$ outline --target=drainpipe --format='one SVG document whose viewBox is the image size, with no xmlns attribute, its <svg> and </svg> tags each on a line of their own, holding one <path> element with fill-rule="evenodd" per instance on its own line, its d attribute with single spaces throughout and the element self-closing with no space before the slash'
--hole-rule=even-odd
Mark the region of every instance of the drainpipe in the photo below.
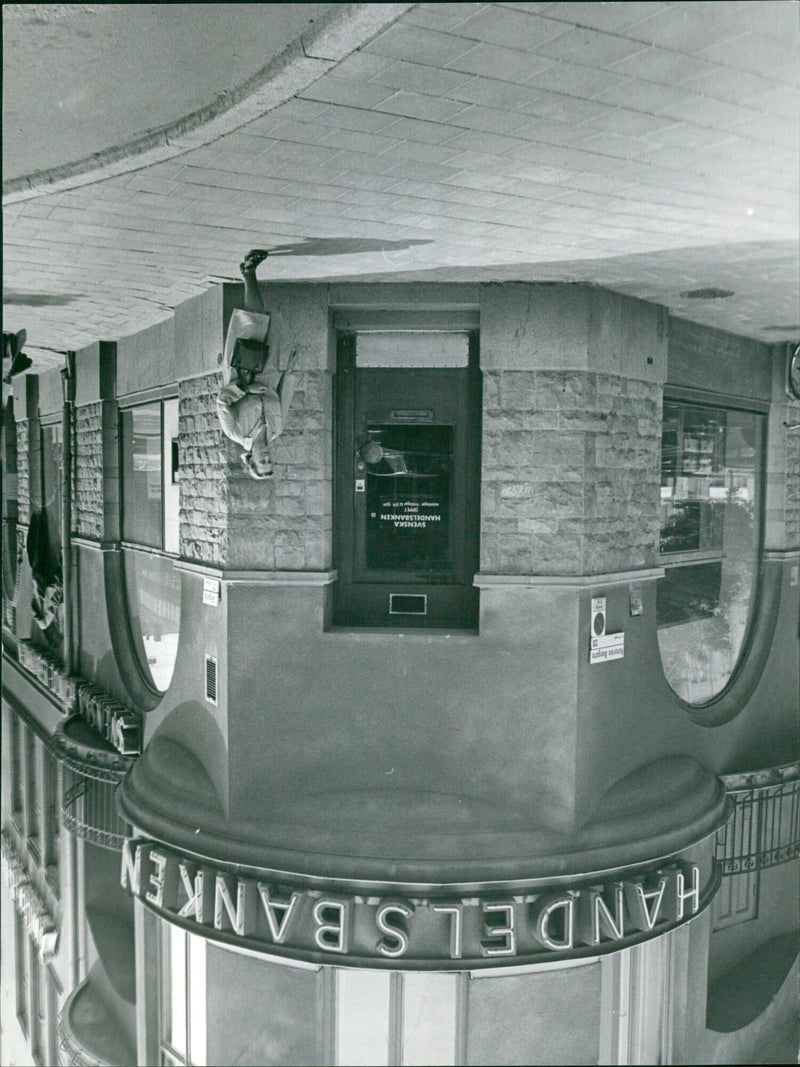
<svg viewBox="0 0 800 1067">
<path fill-rule="evenodd" d="M 73 593 L 73 555 L 71 545 L 72 523 L 73 410 L 74 398 L 74 372 L 75 360 L 74 353 L 68 352 L 66 356 L 66 366 L 61 370 L 63 397 L 62 420 L 62 491 L 61 526 L 64 624 L 64 668 L 67 675 L 74 674 Z"/>
</svg>

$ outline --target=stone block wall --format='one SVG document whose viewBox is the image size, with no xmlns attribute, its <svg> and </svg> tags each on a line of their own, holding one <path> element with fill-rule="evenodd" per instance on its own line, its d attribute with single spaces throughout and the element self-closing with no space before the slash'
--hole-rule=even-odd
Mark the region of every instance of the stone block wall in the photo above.
<svg viewBox="0 0 800 1067">
<path fill-rule="evenodd" d="M 658 538 L 659 465 L 661 426 L 661 390 L 657 383 L 628 380 L 617 375 L 570 371 L 486 370 L 484 378 L 481 569 L 488 573 L 571 575 L 605 572 L 651 566 L 656 562 Z"/>
<path fill-rule="evenodd" d="M 25 525 L 29 524 L 31 511 L 30 484 L 29 424 L 26 419 L 17 423 L 17 482 L 18 504 L 18 521 Z"/>
<path fill-rule="evenodd" d="M 800 401 L 790 397 L 786 388 L 787 365 L 791 357 L 792 346 L 782 345 L 773 348 L 772 401 L 768 418 L 765 511 L 765 547 L 770 550 L 795 550 L 800 548 Z"/>
<path fill-rule="evenodd" d="M 297 384 L 283 433 L 271 446 L 275 478 L 261 482 L 253 480 L 244 472 L 239 457 L 242 450 L 228 440 L 228 566 L 272 570 L 323 570 L 331 567 L 332 539 L 332 491 L 331 376 L 326 370 L 310 370 L 297 373 Z"/>
<path fill-rule="evenodd" d="M 229 442 L 222 432 L 216 413 L 216 399 L 221 380 L 221 374 L 214 373 L 179 382 L 179 421 L 180 555 L 186 559 L 219 566 L 226 562 L 228 538 L 228 494 Z"/>
<path fill-rule="evenodd" d="M 104 494 L 103 479 L 102 403 L 96 402 L 75 408 L 75 487 L 73 509 L 73 525 L 79 536 L 88 538 L 101 539 L 103 535 Z"/>
<path fill-rule="evenodd" d="M 272 445 L 275 478 L 258 482 L 247 475 L 240 462 L 241 448 L 221 432 L 215 404 L 222 376 L 214 373 L 179 383 L 180 485 L 180 554 L 185 558 L 208 564 L 234 568 L 276 570 L 320 570 L 330 567 L 332 515 L 331 490 L 331 375 L 321 370 L 297 373 L 297 384 L 283 434 Z"/>
<path fill-rule="evenodd" d="M 788 406 L 788 421 L 795 429 L 786 428 L 786 469 L 785 509 L 786 519 L 785 542 L 787 548 L 800 548 L 800 431 L 796 428 L 800 421 L 800 403 L 794 403 Z"/>
</svg>

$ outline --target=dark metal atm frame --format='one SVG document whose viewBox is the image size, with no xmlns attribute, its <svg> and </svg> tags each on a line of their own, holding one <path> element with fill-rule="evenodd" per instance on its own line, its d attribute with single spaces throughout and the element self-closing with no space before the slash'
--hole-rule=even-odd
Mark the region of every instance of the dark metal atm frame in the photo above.
<svg viewBox="0 0 800 1067">
<path fill-rule="evenodd" d="M 479 365 L 479 332 L 471 329 L 468 333 L 468 366 L 461 368 L 356 368 L 357 333 L 338 331 L 335 388 L 334 550 L 338 579 L 334 588 L 332 625 L 349 627 L 478 629 L 478 591 L 472 583 L 479 566 L 481 415 L 482 380 Z M 356 479 L 367 475 L 358 468 L 358 451 L 368 424 L 392 422 L 392 413 L 403 412 L 397 425 L 452 425 L 454 429 L 454 469 L 450 534 L 452 561 L 449 576 L 405 570 L 367 569 L 363 525 L 366 521 L 366 492 L 356 492 Z M 375 389 L 373 395 L 359 391 L 362 383 Z M 415 424 L 413 412 L 419 411 L 420 417 Z"/>
</svg>

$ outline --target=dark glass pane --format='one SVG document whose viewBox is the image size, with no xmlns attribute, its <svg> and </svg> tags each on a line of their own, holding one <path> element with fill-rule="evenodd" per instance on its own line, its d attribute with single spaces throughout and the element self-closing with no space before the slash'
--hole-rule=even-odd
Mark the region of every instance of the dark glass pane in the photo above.
<svg viewBox="0 0 800 1067">
<path fill-rule="evenodd" d="M 725 441 L 728 411 L 693 407 L 665 402 L 662 438 L 662 469 L 661 490 L 662 510 L 661 553 L 714 549 L 721 549 L 726 491 Z"/>
<path fill-rule="evenodd" d="M 366 464 L 366 563 L 369 570 L 400 570 L 427 573 L 443 573 L 452 566 L 451 517 L 453 430 L 451 426 L 415 425 L 404 426 L 371 424 L 368 428 L 370 443 L 361 451 Z"/>
<path fill-rule="evenodd" d="M 157 548 L 163 547 L 162 517 L 162 458 L 161 403 L 155 403 L 124 410 L 121 415 L 123 468 L 122 472 L 123 490 L 123 536 L 125 540 Z"/>
<path fill-rule="evenodd" d="M 713 617 L 719 606 L 722 565 L 720 561 L 692 566 L 669 568 L 657 591 L 657 623 L 659 627 L 674 625 Z"/>
<path fill-rule="evenodd" d="M 47 521 L 49 543 L 52 549 L 60 554 L 61 540 L 61 488 L 62 442 L 63 438 L 61 424 L 54 424 L 42 428 L 42 486 L 44 509 Z"/>
<path fill-rule="evenodd" d="M 180 631 L 180 599 L 181 589 L 180 574 L 175 569 L 171 558 L 130 550 L 125 550 L 125 580 L 129 618 L 141 666 L 157 690 L 164 692 L 169 686 L 175 665 Z"/>
</svg>

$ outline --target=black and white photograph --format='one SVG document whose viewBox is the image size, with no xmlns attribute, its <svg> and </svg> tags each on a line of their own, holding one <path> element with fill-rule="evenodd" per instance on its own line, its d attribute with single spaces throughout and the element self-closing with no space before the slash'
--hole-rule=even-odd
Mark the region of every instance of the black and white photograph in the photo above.
<svg viewBox="0 0 800 1067">
<path fill-rule="evenodd" d="M 2 760 L 0 822 L 0 1067 L 464 1067 L 800 1063 L 800 8 L 797 0 L 485 3 L 4 3 L 2 9 Z"/>
</svg>

